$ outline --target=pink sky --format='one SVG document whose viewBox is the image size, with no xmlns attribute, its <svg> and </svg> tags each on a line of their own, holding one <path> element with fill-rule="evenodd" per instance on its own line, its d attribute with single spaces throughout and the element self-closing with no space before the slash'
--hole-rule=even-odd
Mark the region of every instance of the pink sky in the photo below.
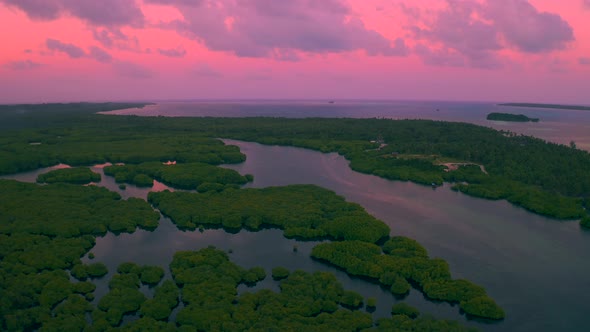
<svg viewBox="0 0 590 332">
<path fill-rule="evenodd" d="M 0 0 L 0 24 L 2 44 L 0 54 L 0 103 L 94 100 L 116 100 L 286 98 L 293 99 L 413 99 L 554 102 L 590 104 L 590 0 L 248 0 Z"/>
</svg>

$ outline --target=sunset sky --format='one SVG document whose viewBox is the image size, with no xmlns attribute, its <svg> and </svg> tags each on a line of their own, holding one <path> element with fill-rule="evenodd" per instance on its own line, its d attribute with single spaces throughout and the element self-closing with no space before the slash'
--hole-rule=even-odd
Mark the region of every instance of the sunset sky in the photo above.
<svg viewBox="0 0 590 332">
<path fill-rule="evenodd" d="M 2 44 L 0 54 L 0 103 L 68 101 L 195 99 L 412 99 L 548 102 L 590 104 L 590 0 L 238 0 L 0 0 L 0 24 Z"/>
</svg>

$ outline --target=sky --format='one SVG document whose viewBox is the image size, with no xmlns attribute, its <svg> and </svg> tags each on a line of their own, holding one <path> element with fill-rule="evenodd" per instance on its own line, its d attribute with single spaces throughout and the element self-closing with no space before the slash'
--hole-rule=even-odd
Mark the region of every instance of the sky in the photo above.
<svg viewBox="0 0 590 332">
<path fill-rule="evenodd" d="M 191 99 L 383 99 L 548 102 L 590 105 L 590 0 L 130 0 L 0 0 L 0 103 Z"/>
</svg>

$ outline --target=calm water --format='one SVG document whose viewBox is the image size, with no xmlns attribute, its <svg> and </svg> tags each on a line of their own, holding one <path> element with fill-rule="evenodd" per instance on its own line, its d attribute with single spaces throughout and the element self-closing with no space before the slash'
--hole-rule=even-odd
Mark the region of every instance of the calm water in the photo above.
<svg viewBox="0 0 590 332">
<path fill-rule="evenodd" d="M 498 106 L 494 103 L 484 102 L 413 101 L 337 101 L 333 104 L 323 101 L 194 101 L 190 102 L 160 102 L 156 105 L 138 109 L 131 109 L 109 112 L 109 114 L 156 116 L 169 116 L 173 117 L 184 116 L 194 117 L 205 116 L 234 117 L 254 117 L 258 116 L 295 118 L 316 117 L 381 118 L 400 119 L 427 119 L 466 122 L 538 137 L 543 139 L 561 144 L 568 144 L 573 140 L 580 149 L 590 150 L 590 111 L 510 107 Z M 485 120 L 489 112 L 497 112 L 521 114 L 540 119 L 539 123 L 523 123 L 492 121 Z"/>
</svg>

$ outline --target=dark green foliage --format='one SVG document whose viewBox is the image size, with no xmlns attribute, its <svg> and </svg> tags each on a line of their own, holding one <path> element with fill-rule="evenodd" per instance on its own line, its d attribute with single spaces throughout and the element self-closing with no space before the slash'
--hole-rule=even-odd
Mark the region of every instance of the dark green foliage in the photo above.
<svg viewBox="0 0 590 332">
<path fill-rule="evenodd" d="M 88 276 L 91 278 L 98 278 L 103 276 L 107 274 L 108 270 L 106 266 L 102 263 L 93 263 L 95 264 L 91 264 L 87 265 Z"/>
<path fill-rule="evenodd" d="M 44 322 L 40 330 L 41 331 L 78 331 L 87 328 L 86 313 L 92 311 L 93 307 L 86 299 L 78 295 L 70 295 L 67 299 L 59 304 L 54 310 L 55 316 L 52 317 Z"/>
<path fill-rule="evenodd" d="M 117 272 L 120 274 L 140 274 L 141 268 L 140 266 L 132 262 L 125 262 L 120 264 L 117 268 Z"/>
<path fill-rule="evenodd" d="M 562 219 L 572 219 L 579 218 L 585 213 L 581 207 L 582 199 L 573 197 L 569 197 L 558 194 L 540 191 L 536 187 L 524 185 L 509 181 L 503 181 L 499 178 L 491 179 L 484 183 L 462 184 L 456 184 L 453 189 L 470 195 L 494 200 L 505 199 L 516 204 L 521 205 L 532 212 Z"/>
<path fill-rule="evenodd" d="M 73 267 L 70 271 L 71 275 L 75 278 L 79 280 L 86 280 L 88 277 L 93 278 L 99 278 L 107 274 L 108 270 L 106 266 L 102 263 L 95 263 L 87 265 L 78 264 Z"/>
<path fill-rule="evenodd" d="M 252 285 L 266 278 L 266 273 L 264 269 L 260 267 L 255 267 L 243 272 L 242 278 L 245 284 Z"/>
<path fill-rule="evenodd" d="M 117 288 L 111 289 L 111 291 L 101 298 L 98 304 L 98 308 L 102 311 L 106 320 L 113 326 L 118 326 L 123 318 L 123 315 L 133 313 L 137 311 L 146 299 L 144 295 L 137 289 L 126 287 L 122 288 Z M 100 316 L 102 314 L 96 314 Z"/>
<path fill-rule="evenodd" d="M 410 290 L 411 286 L 408 281 L 404 278 L 398 275 L 396 275 L 391 284 L 390 290 L 393 294 L 398 295 L 403 295 L 407 294 Z"/>
<path fill-rule="evenodd" d="M 438 300 L 445 300 L 453 302 L 458 302 L 464 299 L 470 299 L 486 295 L 485 290 L 481 287 L 474 284 L 466 280 L 459 279 L 457 280 L 437 280 L 429 282 L 424 285 L 424 291 L 428 297 Z"/>
<path fill-rule="evenodd" d="M 159 321 L 153 318 L 149 317 L 145 317 L 134 321 L 118 329 L 118 331 L 125 332 L 175 332 L 178 330 L 174 323 L 170 323 Z"/>
<path fill-rule="evenodd" d="M 505 314 L 503 310 L 490 298 L 486 296 L 480 296 L 465 300 L 460 302 L 460 306 L 463 311 L 468 314 L 474 316 L 493 319 L 499 320 L 504 318 Z"/>
<path fill-rule="evenodd" d="M 357 241 L 350 241 L 319 244 L 313 248 L 311 256 L 344 269 L 348 274 L 375 279 L 385 286 L 390 286 L 392 293 L 400 295 L 406 294 L 410 289 L 409 281 L 415 282 L 429 298 L 453 303 L 465 301 L 469 302 L 477 298 L 485 298 L 485 302 L 478 300 L 477 306 L 470 306 L 466 309 L 462 308 L 465 312 L 473 315 L 493 319 L 503 319 L 503 311 L 491 298 L 487 297 L 484 289 L 465 280 L 452 280 L 447 263 L 440 259 L 429 259 L 425 250 L 413 240 L 401 237 L 396 237 L 387 241 L 382 248 L 387 254 L 383 254 L 380 247 L 374 244 Z M 486 316 L 489 312 L 490 316 Z"/>
<path fill-rule="evenodd" d="M 489 113 L 486 118 L 487 120 L 498 121 L 522 122 L 537 122 L 540 120 L 537 118 L 530 118 L 525 115 L 521 114 L 515 115 L 517 114 L 503 113 Z"/>
<path fill-rule="evenodd" d="M 398 303 L 394 304 L 391 311 L 393 316 L 394 315 L 404 315 L 412 319 L 417 318 L 419 315 L 419 310 L 407 304 L 402 302 L 403 303 Z"/>
<path fill-rule="evenodd" d="M 344 291 L 341 296 L 340 301 L 341 304 L 347 307 L 352 308 L 358 308 L 362 306 L 363 304 L 363 297 L 359 294 L 353 291 Z"/>
<path fill-rule="evenodd" d="M 400 236 L 396 236 L 391 238 L 384 244 L 382 248 L 385 253 L 392 256 L 409 258 L 416 257 L 420 257 L 427 258 L 428 256 L 426 249 L 420 245 L 417 241 L 406 237 Z"/>
<path fill-rule="evenodd" d="M 377 299 L 374 297 L 369 297 L 366 304 L 367 308 L 375 308 L 377 304 Z"/>
<path fill-rule="evenodd" d="M 150 177 L 144 174 L 138 174 L 134 176 L 133 177 L 130 182 L 134 184 L 139 187 L 152 187 L 153 183 L 153 179 Z"/>
<path fill-rule="evenodd" d="M 96 288 L 96 287 L 93 283 L 89 282 L 78 282 L 73 285 L 73 290 L 74 292 L 82 295 L 86 295 L 93 292 Z"/>
<path fill-rule="evenodd" d="M 179 291 L 175 283 L 169 280 L 165 280 L 162 285 L 156 288 L 154 298 L 148 300 L 142 304 L 140 311 L 141 316 L 148 317 L 158 320 L 167 320 L 172 311 L 179 303 Z"/>
<path fill-rule="evenodd" d="M 153 178 L 176 188 L 191 190 L 197 189 L 199 192 L 214 191 L 220 191 L 228 184 L 242 185 L 248 182 L 247 178 L 232 170 L 203 163 L 193 163 L 166 165 L 160 162 L 150 162 L 137 165 L 123 165 L 107 166 L 104 170 L 107 175 L 114 176 L 117 182 L 126 182 L 145 187 L 152 187 Z"/>
<path fill-rule="evenodd" d="M 324 237 L 340 240 L 360 240 L 375 243 L 389 234 L 389 228 L 382 222 L 367 214 L 363 208 L 356 204 L 348 203 L 341 197 L 328 190 L 309 185 L 293 185 L 285 187 L 273 187 L 261 189 L 247 189 L 197 194 L 182 192 L 150 192 L 148 200 L 164 214 L 170 216 L 175 224 L 182 229 L 196 229 L 198 225 L 210 225 L 235 230 L 243 228 L 257 229 L 265 225 L 284 229 L 286 237 L 294 237 L 308 239 Z"/>
<path fill-rule="evenodd" d="M 585 228 L 590 229 L 590 216 L 584 216 L 581 220 L 580 225 Z"/>
<path fill-rule="evenodd" d="M 105 234 L 107 230 L 118 232 L 126 231 L 131 233 L 136 227 L 151 228 L 156 228 L 159 215 L 143 200 L 132 198 L 126 201 L 121 199 L 119 195 L 104 188 L 92 186 L 78 186 L 67 184 L 58 184 L 42 186 L 8 180 L 0 180 L 0 199 L 3 203 L 0 207 L 0 212 L 10 218 L 0 224 L 0 234 L 29 233 L 63 237 L 75 237 L 85 234 Z"/>
<path fill-rule="evenodd" d="M 141 268 L 141 270 L 140 279 L 143 284 L 151 285 L 155 285 L 159 283 L 164 275 L 164 271 L 161 267 L 157 266 L 145 266 Z"/>
<path fill-rule="evenodd" d="M 238 297 L 236 288 L 240 281 L 243 270 L 230 262 L 224 252 L 209 247 L 196 252 L 178 252 L 170 265 L 176 282 L 182 286 L 182 300 L 186 306 L 176 315 L 180 330 L 233 330 L 238 331 L 259 330 L 323 331 L 327 330 L 354 331 L 371 327 L 373 323 L 370 314 L 342 309 L 338 306 L 343 296 L 350 297 L 352 304 L 356 304 L 357 297 L 344 291 L 333 274 L 322 272 L 311 274 L 301 271 L 295 271 L 280 283 L 281 293 L 276 293 L 266 289 L 254 294 L 246 293 Z"/>
<path fill-rule="evenodd" d="M 551 197 L 561 195 L 572 199 L 590 195 L 590 178 L 585 175 L 590 166 L 590 156 L 587 152 L 533 138 L 463 123 L 451 123 L 425 120 L 337 119 L 313 118 L 305 119 L 245 118 L 159 118 L 87 115 L 94 106 L 77 104 L 65 107 L 75 114 L 78 108 L 83 116 L 73 116 L 67 121 L 62 117 L 62 128 L 50 128 L 0 135 L 0 175 L 51 166 L 61 162 L 73 165 L 85 165 L 104 162 L 136 164 L 174 160 L 181 164 L 200 162 L 209 164 L 234 163 L 243 161 L 244 157 L 236 147 L 229 147 L 209 137 L 223 137 L 253 141 L 268 144 L 299 146 L 325 152 L 337 152 L 351 161 L 351 169 L 395 180 L 408 180 L 429 185 L 433 183 L 439 184 L 454 172 L 444 173 L 445 166 L 438 165 L 438 160 L 456 160 L 484 165 L 489 174 L 487 178 L 479 174 L 463 181 L 484 186 L 481 190 L 463 191 L 469 194 L 488 197 L 484 192 L 493 191 L 496 183 L 513 183 L 512 190 L 516 193 L 534 193 L 536 200 L 529 200 L 519 195 L 505 195 L 507 200 L 536 212 L 559 218 L 581 218 L 580 202 L 574 203 L 576 214 L 568 204 L 567 212 L 551 209 L 544 211 L 536 204 L 542 196 L 544 203 L 551 203 Z M 376 150 L 379 144 L 369 142 L 381 137 L 387 146 Z M 36 127 L 32 117 L 30 127 Z"/>
<path fill-rule="evenodd" d="M 109 284 L 110 292 L 101 298 L 98 304 L 98 309 L 93 312 L 94 320 L 106 320 L 112 326 L 118 326 L 125 314 L 130 314 L 139 310 L 142 305 L 147 299 L 139 290 L 140 284 L 139 274 L 142 270 L 134 264 L 130 263 L 122 263 L 117 270 L 121 272 L 113 276 Z"/>
<path fill-rule="evenodd" d="M 281 280 L 286 278 L 289 276 L 290 272 L 289 270 L 283 267 L 277 267 L 272 269 L 272 278 L 275 280 Z"/>
<path fill-rule="evenodd" d="M 42 183 L 59 183 L 59 182 L 75 184 L 86 184 L 92 182 L 100 182 L 101 178 L 100 174 L 96 173 L 85 167 L 76 167 L 72 168 L 67 168 L 54 170 L 43 174 L 40 174 L 37 178 L 37 182 Z"/>
<path fill-rule="evenodd" d="M 0 105 L 0 131 L 8 131 L 21 130 L 25 128 L 49 128 L 59 126 L 68 125 L 75 121 L 87 121 L 89 115 L 95 113 L 131 108 L 142 108 L 150 103 L 114 103 L 110 102 L 102 103 L 91 103 L 81 102 L 79 103 L 58 103 L 28 104 Z"/>
</svg>

